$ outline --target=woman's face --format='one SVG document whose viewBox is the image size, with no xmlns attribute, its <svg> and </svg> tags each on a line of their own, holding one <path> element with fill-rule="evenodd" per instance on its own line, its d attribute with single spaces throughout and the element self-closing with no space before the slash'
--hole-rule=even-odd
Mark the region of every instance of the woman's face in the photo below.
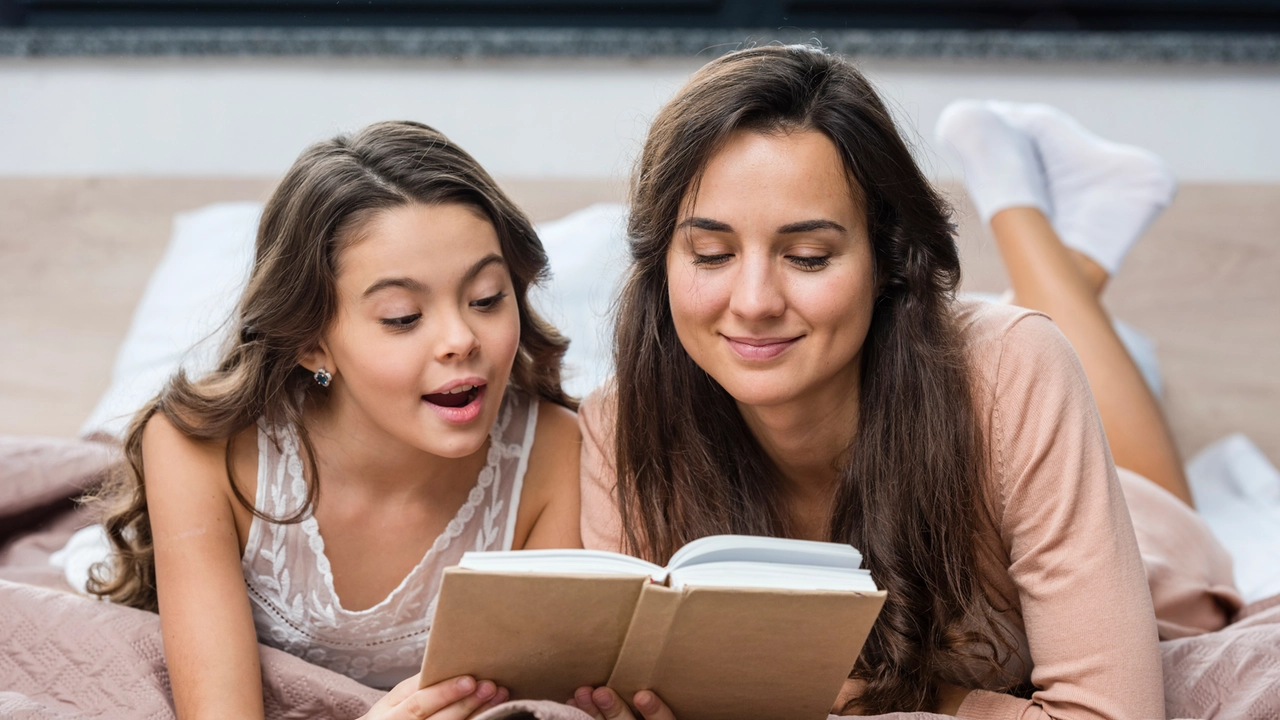
<svg viewBox="0 0 1280 720">
<path fill-rule="evenodd" d="M 378 430 L 420 450 L 444 457 L 463 457 L 480 449 L 494 423 L 521 338 L 512 281 L 493 225 L 476 210 L 462 204 L 412 204 L 376 213 L 359 231 L 356 240 L 341 253 L 337 281 L 339 299 L 337 316 L 324 342 L 335 376 L 329 392 L 331 405 L 346 421 L 364 425 L 356 430 Z"/>
<path fill-rule="evenodd" d="M 821 398 L 832 391 L 844 396 L 857 386 L 860 352 L 869 327 L 876 291 L 865 213 L 833 143 L 822 132 L 806 131 L 767 133 L 740 130 L 710 160 L 695 193 L 685 196 L 667 257 L 670 303 L 677 334 L 691 358 L 741 404 L 762 408 Z"/>
</svg>

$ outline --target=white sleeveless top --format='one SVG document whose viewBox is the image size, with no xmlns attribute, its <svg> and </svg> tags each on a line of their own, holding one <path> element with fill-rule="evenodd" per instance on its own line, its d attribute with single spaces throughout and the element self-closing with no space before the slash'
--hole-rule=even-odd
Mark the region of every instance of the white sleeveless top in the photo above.
<svg viewBox="0 0 1280 720">
<path fill-rule="evenodd" d="M 368 610 L 348 611 L 340 606 L 317 520 L 309 513 L 301 523 L 281 524 L 253 518 L 242 562 L 259 641 L 374 687 L 389 688 L 420 670 L 444 567 L 455 565 L 467 550 L 511 550 L 521 489 L 536 425 L 537 399 L 509 388 L 490 434 L 487 461 L 466 501 L 424 557 L 389 596 Z M 307 495 L 298 440 L 292 429 L 258 424 L 259 462 L 256 507 L 271 517 L 288 517 L 299 508 Z"/>
</svg>

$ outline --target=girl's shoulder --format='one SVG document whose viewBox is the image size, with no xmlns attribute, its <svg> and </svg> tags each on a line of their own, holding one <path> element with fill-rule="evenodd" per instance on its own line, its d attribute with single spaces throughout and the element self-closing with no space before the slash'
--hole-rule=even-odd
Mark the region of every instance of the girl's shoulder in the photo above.
<svg viewBox="0 0 1280 720">
<path fill-rule="evenodd" d="M 577 417 L 573 411 L 558 404 L 534 397 L 532 401 L 538 403 L 532 447 L 528 449 L 528 463 L 521 489 L 514 547 L 570 547 L 579 545 L 577 526 L 579 463 L 581 440 Z"/>
<path fill-rule="evenodd" d="M 142 437 L 142 452 L 148 498 L 154 494 L 173 495 L 177 500 L 198 495 L 225 498 L 230 504 L 242 538 L 251 519 L 251 513 L 236 501 L 232 481 L 244 498 L 252 499 L 256 497 L 259 444 L 257 426 L 250 426 L 229 440 L 208 440 L 197 438 L 185 432 L 163 412 L 156 412 L 146 423 Z M 232 473 L 228 475 L 228 460 Z"/>
</svg>

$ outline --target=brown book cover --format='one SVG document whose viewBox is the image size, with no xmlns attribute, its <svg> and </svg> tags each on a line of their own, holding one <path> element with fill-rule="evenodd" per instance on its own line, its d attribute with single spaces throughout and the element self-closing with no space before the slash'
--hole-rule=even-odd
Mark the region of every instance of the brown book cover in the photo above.
<svg viewBox="0 0 1280 720">
<path fill-rule="evenodd" d="M 577 687 L 608 685 L 629 701 L 638 690 L 653 689 L 681 720 L 716 720 L 734 718 L 825 718 L 852 668 L 884 601 L 885 592 L 809 591 L 689 586 L 674 590 L 642 576 L 576 575 L 517 572 L 484 572 L 449 567 L 444 576 L 420 681 L 422 687 L 465 673 L 509 687 L 513 698 L 568 700 Z"/>
</svg>

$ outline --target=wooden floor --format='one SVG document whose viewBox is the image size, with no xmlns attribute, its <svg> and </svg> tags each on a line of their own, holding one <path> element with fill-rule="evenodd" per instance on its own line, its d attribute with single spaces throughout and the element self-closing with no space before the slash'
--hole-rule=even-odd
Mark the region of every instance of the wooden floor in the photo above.
<svg viewBox="0 0 1280 720">
<path fill-rule="evenodd" d="M 73 435 L 108 384 L 114 353 L 127 328 L 133 308 L 168 239 L 172 214 L 216 201 L 265 199 L 273 183 L 270 179 L 113 178 L 109 179 L 0 179 L 0 434 Z M 1243 431 L 1280 465 L 1280 185 L 1188 185 L 1140 243 L 1106 295 L 1113 312 L 1156 339 L 1166 379 L 1166 407 L 1182 449 L 1187 455 L 1229 432 Z M 600 181 L 524 180 L 503 183 L 537 222 L 552 219 L 594 202 L 623 199 L 620 184 Z M 948 187 L 957 204 L 967 290 L 999 292 L 1007 286 L 996 249 L 959 190 Z"/>
</svg>

